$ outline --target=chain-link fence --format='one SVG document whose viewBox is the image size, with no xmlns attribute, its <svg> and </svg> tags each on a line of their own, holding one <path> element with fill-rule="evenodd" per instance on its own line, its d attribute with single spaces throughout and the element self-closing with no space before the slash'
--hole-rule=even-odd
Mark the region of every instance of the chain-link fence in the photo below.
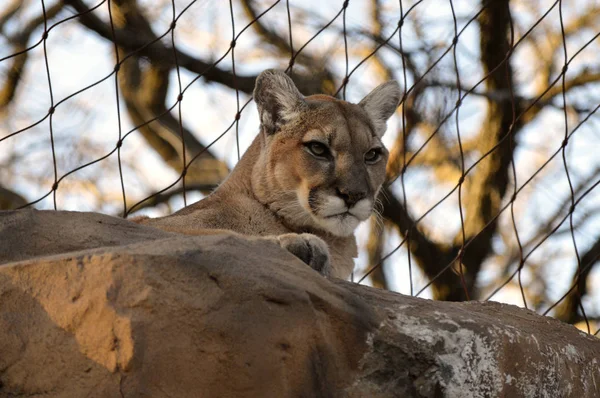
<svg viewBox="0 0 600 398">
<path fill-rule="evenodd" d="M 384 139 L 391 153 L 379 216 L 358 230 L 361 251 L 353 279 L 358 282 L 441 300 L 492 299 L 514 303 L 553 316 L 597 334 L 600 305 L 600 273 L 595 267 L 600 256 L 599 205 L 600 162 L 596 154 L 600 138 L 597 127 L 600 6 L 589 1 L 406 1 L 358 0 L 333 2 L 232 0 L 228 2 L 105 0 L 94 3 L 79 0 L 51 1 L 6 1 L 0 9 L 0 209 L 28 207 L 101 211 L 126 217 L 133 214 L 165 215 L 203 197 L 224 179 L 259 129 L 251 96 L 257 74 L 270 66 L 287 71 L 303 94 L 325 93 L 355 102 L 380 82 L 396 78 L 404 91 L 402 101 Z"/>
</svg>

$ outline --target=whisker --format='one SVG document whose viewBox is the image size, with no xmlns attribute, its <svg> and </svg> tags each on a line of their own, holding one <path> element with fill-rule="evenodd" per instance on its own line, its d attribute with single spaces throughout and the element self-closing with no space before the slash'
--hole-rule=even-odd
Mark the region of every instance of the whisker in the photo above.
<svg viewBox="0 0 600 398">
<path fill-rule="evenodd" d="M 389 200 L 389 198 L 387 194 L 385 189 L 381 189 L 379 192 L 379 194 L 376 199 L 376 201 L 379 200 L 379 195 L 380 195 L 387 200 Z"/>
</svg>

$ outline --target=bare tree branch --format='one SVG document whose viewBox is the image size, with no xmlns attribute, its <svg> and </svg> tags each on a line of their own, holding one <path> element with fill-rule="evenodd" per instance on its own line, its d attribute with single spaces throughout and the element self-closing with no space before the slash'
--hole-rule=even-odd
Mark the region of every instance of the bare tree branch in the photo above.
<svg viewBox="0 0 600 398">
<path fill-rule="evenodd" d="M 522 125 L 532 121 L 543 110 L 550 107 L 563 111 L 564 109 L 561 105 L 554 103 L 554 99 L 562 94 L 562 84 L 558 84 L 548 90 L 546 94 L 542 96 L 542 92 L 548 88 L 544 86 L 536 97 L 526 97 L 513 93 L 513 97 L 521 109 L 524 109 L 534 102 L 536 103 L 521 116 Z M 581 74 L 565 81 L 565 85 L 566 91 L 592 83 L 600 82 L 600 73 L 592 72 L 584 69 Z M 509 90 L 500 90 L 484 91 L 474 90 L 469 92 L 469 96 L 481 97 L 496 102 L 503 102 L 511 100 L 511 94 Z M 470 87 L 457 87 L 456 82 L 449 82 L 433 79 L 427 79 L 421 84 L 426 88 L 445 88 L 453 90 L 461 90 L 462 94 L 471 89 Z M 590 109 L 579 107 L 571 104 L 569 107 L 580 113 L 589 113 Z"/>
<path fill-rule="evenodd" d="M 9 67 L 6 79 L 0 90 L 0 111 L 4 111 L 14 98 L 29 56 L 28 51 L 23 53 L 11 59 L 12 65 Z M 18 53 L 25 50 L 32 34 L 34 30 L 44 23 L 44 19 L 48 20 L 56 16 L 63 9 L 63 4 L 59 2 L 46 10 L 46 17 L 42 12 L 23 26 L 15 37 L 10 37 L 9 40 L 13 46 L 13 53 Z M 20 4 L 15 9 L 9 8 L 0 18 L 0 27 L 18 11 Z"/>
<path fill-rule="evenodd" d="M 464 224 L 466 242 L 472 241 L 462 256 L 467 290 L 472 291 L 482 263 L 491 252 L 491 243 L 497 228 L 497 222 L 494 218 L 498 212 L 508 185 L 508 172 L 514 146 L 506 140 L 480 162 L 470 178 L 469 183 L 464 185 L 463 202 L 466 208 L 466 218 Z M 461 301 L 467 299 L 460 278 L 451 269 L 441 274 L 440 271 L 454 259 L 462 246 L 462 233 L 456 238 L 454 244 L 446 247 L 427 238 L 418 228 L 414 227 L 414 221 L 408 212 L 390 192 L 383 214 L 398 226 L 402 235 L 411 240 L 411 251 L 420 267 L 433 282 L 434 298 L 444 300 Z M 503 1 L 487 2 L 479 18 L 481 35 L 480 36 L 481 58 L 485 74 L 489 74 L 485 84 L 488 91 L 513 89 L 512 68 L 504 62 L 510 46 L 507 37 L 510 19 L 508 0 Z M 511 101 L 507 99 L 500 102 L 488 100 L 488 113 L 478 139 L 480 152 L 485 153 L 499 143 L 510 130 L 513 114 Z M 511 133 L 515 134 L 519 129 L 520 125 L 514 125 Z"/>
<path fill-rule="evenodd" d="M 130 117 L 135 125 L 140 126 L 139 130 L 148 143 L 162 158 L 170 167 L 180 173 L 183 169 L 183 146 L 181 140 L 182 132 L 185 145 L 187 162 L 196 154 L 202 153 L 189 167 L 186 176 L 190 182 L 194 181 L 209 184 L 216 184 L 222 181 L 228 174 L 228 168 L 222 161 L 217 159 L 186 127 L 180 126 L 178 121 L 165 105 L 170 69 L 164 69 L 159 66 L 151 65 L 142 70 L 140 58 L 132 57 L 122 64 L 119 82 L 121 91 Z M 163 115 L 154 122 L 146 123 L 159 115 Z"/>
<path fill-rule="evenodd" d="M 128 59 L 121 65 L 119 82 L 120 87 L 127 109 L 132 120 L 147 141 L 169 166 L 179 172 L 183 172 L 183 163 L 184 157 L 182 141 L 182 134 L 187 154 L 187 159 L 197 154 L 202 153 L 185 173 L 189 180 L 206 184 L 216 184 L 223 180 L 228 173 L 228 168 L 202 145 L 189 130 L 183 127 L 179 122 L 168 110 L 165 104 L 168 89 L 170 68 L 159 64 L 151 64 L 146 68 L 141 67 L 142 60 L 136 55 Z M 114 1 L 114 19 L 118 28 L 138 32 L 139 36 L 148 37 L 152 35 L 151 27 L 134 0 Z M 120 59 L 124 58 L 124 51 L 119 49 Z M 149 123 L 154 117 L 158 120 Z"/>
<path fill-rule="evenodd" d="M 447 264 L 452 259 L 453 255 L 449 248 L 443 248 L 443 246 L 429 239 L 415 224 L 414 220 L 398 199 L 386 188 L 381 198 L 384 205 L 383 216 L 398 227 L 401 235 L 410 239 L 410 246 L 412 254 L 419 265 L 426 275 L 431 279 L 437 275 L 443 265 Z M 442 283 L 438 284 L 433 283 L 434 292 L 439 287 L 445 290 Z"/>
<path fill-rule="evenodd" d="M 173 49 L 166 46 L 159 40 L 157 35 L 153 33 L 151 29 L 146 29 L 142 32 L 124 27 L 115 30 L 114 41 L 127 52 L 138 51 L 137 55 L 149 58 L 153 63 L 164 68 L 172 68 L 176 67 Z M 226 71 L 213 64 L 194 57 L 178 49 L 175 49 L 179 66 L 199 75 L 208 81 L 222 84 L 230 88 L 237 89 L 248 94 L 252 93 L 257 75 L 248 76 L 236 74 L 235 79 L 232 72 Z M 293 78 L 300 91 L 307 95 L 322 92 L 324 84 L 321 76 L 308 76 L 296 74 Z M 92 13 L 88 13 L 79 18 L 80 22 L 85 26 L 111 42 L 113 37 L 110 27 Z M 88 8 L 81 0 L 62 0 L 67 4 L 71 6 L 79 13 L 85 12 Z M 151 46 L 147 44 L 156 40 Z"/>
<path fill-rule="evenodd" d="M 0 32 L 4 32 L 4 26 L 8 20 L 9 20 L 18 13 L 21 9 L 23 5 L 23 0 L 12 0 L 6 7 L 2 13 L 0 13 Z"/>
<path fill-rule="evenodd" d="M 596 30 L 600 16 L 600 7 L 597 5 L 590 5 L 588 9 L 583 10 L 574 17 L 567 21 L 564 26 L 564 34 L 561 28 L 557 28 L 552 32 L 545 35 L 545 40 L 541 42 L 547 45 L 542 47 L 538 51 L 544 55 L 546 62 L 541 64 L 547 66 L 543 68 L 545 79 L 540 80 L 549 84 L 551 81 L 551 76 L 562 68 L 562 63 L 555 62 L 563 57 L 556 57 L 556 53 L 562 50 L 563 40 L 567 40 L 576 34 L 580 34 L 584 29 L 588 29 Z"/>
<path fill-rule="evenodd" d="M 570 193 L 559 204 L 556 211 L 543 222 L 536 227 L 536 232 L 525 241 L 521 243 L 524 250 L 531 250 L 537 244 L 543 240 L 552 230 L 556 228 L 558 222 L 565 217 L 570 209 L 571 199 Z M 590 186 L 592 182 L 596 180 L 600 174 L 600 167 L 596 167 L 593 171 L 582 178 L 578 184 L 573 187 L 573 196 L 576 197 Z M 508 255 L 504 257 L 507 259 L 503 262 L 503 276 L 507 276 L 512 265 L 519 261 L 519 253 L 516 249 Z M 580 217 L 584 220 L 589 220 L 589 217 Z M 553 236 L 557 236 L 558 232 L 555 232 Z"/>
<path fill-rule="evenodd" d="M 515 147 L 514 137 L 522 125 L 518 122 L 513 125 L 513 105 L 516 109 L 515 114 L 519 113 L 518 105 L 507 101 L 502 102 L 488 101 L 488 111 L 479 135 L 480 151 L 483 155 L 495 147 L 475 168 L 463 193 L 463 201 L 466 211 L 464 222 L 465 241 L 471 243 L 465 250 L 462 257 L 465 273 L 466 288 L 472 291 L 483 262 L 491 252 L 493 238 L 497 229 L 498 218 L 495 218 L 499 211 L 509 183 L 509 169 Z M 514 90 L 512 68 L 505 60 L 510 48 L 508 37 L 509 26 L 511 18 L 508 0 L 488 2 L 479 19 L 481 57 L 484 73 L 489 75 L 485 82 L 487 90 Z M 464 300 L 465 296 L 462 286 L 452 286 L 446 298 L 450 300 Z M 455 247 L 462 247 L 462 231 L 455 238 Z M 504 139 L 507 134 L 513 134 L 508 139 Z"/>
<path fill-rule="evenodd" d="M 274 31 L 266 26 L 259 18 L 260 12 L 256 7 L 255 0 L 240 0 L 243 8 L 249 20 L 255 21 L 251 26 L 257 34 L 262 37 L 264 42 L 276 48 L 283 57 L 288 57 L 293 53 L 288 40 L 284 38 Z M 333 87 L 333 74 L 325 68 L 326 59 L 317 58 L 304 49 L 302 52 L 293 54 L 293 59 L 292 64 L 299 63 L 304 65 L 315 71 L 322 69 L 332 87 Z"/>
<path fill-rule="evenodd" d="M 576 323 L 583 320 L 583 316 L 579 312 L 582 298 L 589 292 L 588 287 L 588 278 L 591 272 L 600 259 L 600 236 L 596 241 L 580 258 L 582 267 L 581 272 L 576 268 L 573 278 L 573 284 L 578 286 L 571 291 L 557 308 L 554 315 L 556 318 L 569 323 Z"/>
<path fill-rule="evenodd" d="M 388 279 L 384 272 L 384 267 L 383 252 L 386 235 L 385 227 L 378 224 L 378 220 L 374 217 L 370 221 L 370 228 L 369 237 L 367 242 L 368 264 L 368 269 L 377 266 L 375 270 L 370 275 L 372 286 L 376 288 L 389 290 L 389 284 Z"/>
</svg>

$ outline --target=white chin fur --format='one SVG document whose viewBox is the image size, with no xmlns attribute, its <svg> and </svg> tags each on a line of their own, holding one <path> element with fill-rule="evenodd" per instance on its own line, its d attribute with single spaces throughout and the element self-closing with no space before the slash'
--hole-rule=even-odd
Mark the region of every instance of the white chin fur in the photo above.
<svg viewBox="0 0 600 398">
<path fill-rule="evenodd" d="M 362 199 L 353 206 L 349 212 L 360 220 L 363 221 L 367 219 L 371 216 L 372 210 L 372 204 L 370 200 L 366 199 Z"/>
<path fill-rule="evenodd" d="M 361 221 L 354 216 L 347 214 L 345 215 L 335 216 L 327 218 L 315 218 L 320 227 L 333 234 L 337 236 L 348 236 L 352 235 L 354 231 Z"/>
<path fill-rule="evenodd" d="M 342 199 L 335 196 L 329 196 L 317 215 L 310 211 L 307 199 L 298 192 L 298 198 L 303 207 L 311 216 L 316 225 L 334 235 L 343 237 L 352 235 L 354 231 L 360 223 L 370 217 L 372 209 L 371 202 L 366 199 L 359 201 L 350 211 L 351 214 L 344 214 L 348 209 Z"/>
</svg>

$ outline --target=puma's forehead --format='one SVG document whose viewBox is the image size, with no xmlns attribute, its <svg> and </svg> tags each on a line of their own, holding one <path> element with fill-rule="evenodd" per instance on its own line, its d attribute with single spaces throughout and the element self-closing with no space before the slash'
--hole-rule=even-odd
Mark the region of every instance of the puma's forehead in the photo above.
<svg viewBox="0 0 600 398">
<path fill-rule="evenodd" d="M 358 105 L 354 104 L 325 95 L 320 94 L 306 97 L 306 101 L 309 107 L 304 119 L 306 128 L 303 141 L 309 141 L 313 140 L 322 141 L 332 147 L 357 147 L 361 148 L 370 147 L 381 143 L 366 112 Z"/>
<path fill-rule="evenodd" d="M 371 121 L 366 111 L 359 105 L 340 100 L 330 96 L 322 94 L 318 94 L 306 97 L 305 98 L 305 102 L 309 105 L 309 109 L 313 111 L 312 113 L 326 118 L 334 116 L 349 119 L 371 127 Z"/>
</svg>

